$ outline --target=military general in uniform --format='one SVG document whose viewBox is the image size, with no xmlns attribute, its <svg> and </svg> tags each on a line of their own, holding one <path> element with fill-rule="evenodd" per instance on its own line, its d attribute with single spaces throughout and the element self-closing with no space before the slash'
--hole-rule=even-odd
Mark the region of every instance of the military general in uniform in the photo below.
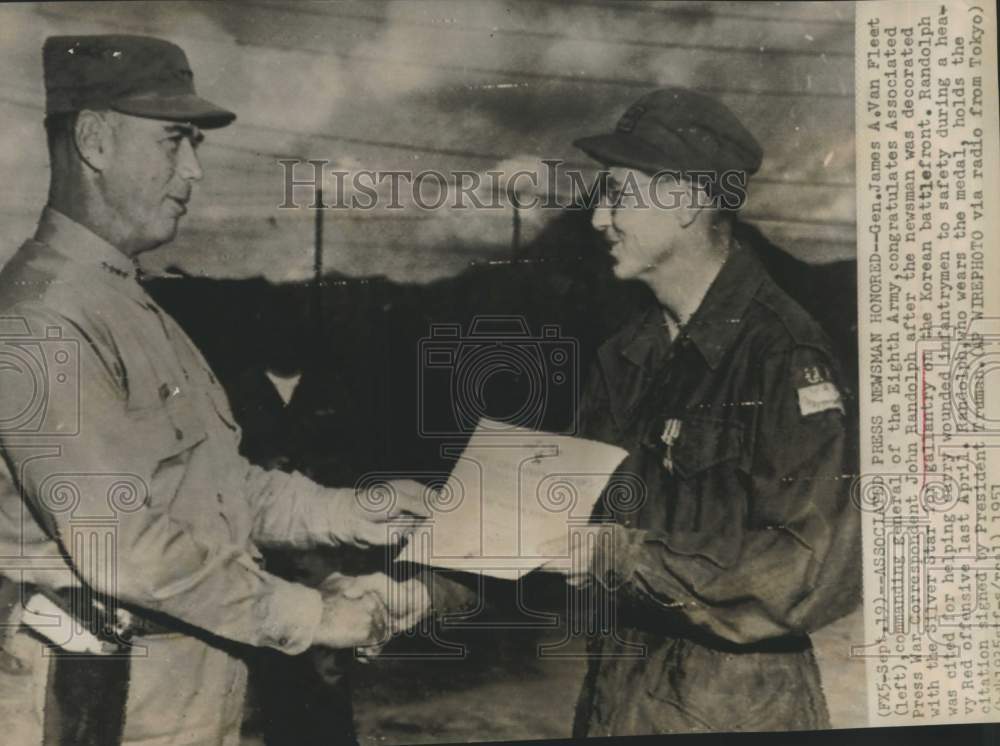
<svg viewBox="0 0 1000 746">
<path fill-rule="evenodd" d="M 0 341 L 0 440 L 4 469 L 0 471 L 0 540 L 5 558 L 16 557 L 25 598 L 43 598 L 35 612 L 60 608 L 81 624 L 82 632 L 62 640 L 42 623 L 34 628 L 51 642 L 46 656 L 35 661 L 36 709 L 45 744 L 238 744 L 247 674 L 239 646 L 260 646 L 295 655 L 314 645 L 342 648 L 370 645 L 408 625 L 426 609 L 427 594 L 417 580 L 402 593 L 378 594 L 370 576 L 356 594 L 348 581 L 320 591 L 281 579 L 262 568 L 258 546 L 379 545 L 393 543 L 403 513 L 422 514 L 422 486 L 404 480 L 388 484 L 396 504 L 367 503 L 352 489 L 324 488 L 301 475 L 258 469 L 238 454 L 240 436 L 224 392 L 193 341 L 138 283 L 136 257 L 172 240 L 202 173 L 197 151 L 205 130 L 228 125 L 236 115 L 197 96 L 185 52 L 167 41 L 137 36 L 49 37 L 43 51 L 51 187 L 35 236 L 23 245 L 0 274 Z"/>
<path fill-rule="evenodd" d="M 585 436 L 622 447 L 629 453 L 619 470 L 634 485 L 627 497 L 606 493 L 594 517 L 603 532 L 580 564 L 574 581 L 604 592 L 613 609 L 611 632 L 591 640 L 589 668 L 578 703 L 575 735 L 590 736 L 716 730 L 822 729 L 831 725 L 809 634 L 850 611 L 860 600 L 860 516 L 850 502 L 852 434 L 839 364 L 821 327 L 774 282 L 750 248 L 734 238 L 733 224 L 746 196 L 746 180 L 760 167 L 763 150 L 737 117 L 717 100 L 684 88 L 652 91 L 629 108 L 613 132 L 577 140 L 576 145 L 606 168 L 606 199 L 594 210 L 593 225 L 608 240 L 617 278 L 645 282 L 653 300 L 601 346 L 582 400 L 580 426 Z"/>
</svg>

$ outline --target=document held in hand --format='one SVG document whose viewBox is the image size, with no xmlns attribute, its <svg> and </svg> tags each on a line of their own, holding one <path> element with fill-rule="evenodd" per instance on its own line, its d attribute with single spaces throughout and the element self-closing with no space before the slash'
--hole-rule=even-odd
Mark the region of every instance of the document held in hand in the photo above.
<svg viewBox="0 0 1000 746">
<path fill-rule="evenodd" d="M 417 529 L 398 559 L 436 567 L 479 573 L 495 577 L 515 579 L 551 561 L 567 557 L 570 532 L 587 526 L 594 506 L 627 453 L 620 448 L 580 438 L 506 426 L 482 419 L 452 470 L 449 479 L 430 505 L 432 516 Z"/>
</svg>

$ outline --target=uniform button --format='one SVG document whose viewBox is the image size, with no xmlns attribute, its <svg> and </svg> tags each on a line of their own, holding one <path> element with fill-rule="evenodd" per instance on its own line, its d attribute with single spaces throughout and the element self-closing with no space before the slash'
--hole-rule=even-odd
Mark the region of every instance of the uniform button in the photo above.
<svg viewBox="0 0 1000 746">
<path fill-rule="evenodd" d="M 177 440 L 182 440 L 184 436 L 183 437 L 183 432 L 179 428 L 175 428 L 175 436 Z"/>
<path fill-rule="evenodd" d="M 278 641 L 280 646 L 285 647 L 289 646 L 290 640 L 287 636 L 282 636 Z"/>
<path fill-rule="evenodd" d="M 217 493 L 216 498 L 217 496 L 217 501 L 221 504 L 224 502 L 222 493 Z"/>
</svg>

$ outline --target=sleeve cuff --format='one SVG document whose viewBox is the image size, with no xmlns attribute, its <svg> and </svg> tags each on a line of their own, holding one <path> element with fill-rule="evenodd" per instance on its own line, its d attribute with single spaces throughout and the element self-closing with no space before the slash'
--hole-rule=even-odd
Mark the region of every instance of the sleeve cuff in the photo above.
<svg viewBox="0 0 1000 746">
<path fill-rule="evenodd" d="M 628 594 L 632 597 L 661 609 L 672 610 L 695 606 L 689 593 L 666 568 L 651 566 L 648 545 L 662 543 L 662 539 L 656 534 L 645 530 L 629 529 L 615 523 L 609 532 L 610 538 L 597 543 L 593 557 L 592 574 L 608 591 Z"/>
<path fill-rule="evenodd" d="M 473 610 L 479 607 L 480 599 L 480 591 L 478 585 L 481 581 L 479 575 L 471 575 L 468 581 L 478 584 L 475 590 L 459 580 L 457 573 L 449 577 L 442 572 L 432 570 L 428 570 L 421 579 L 430 592 L 432 613 L 437 617 L 462 614 Z"/>
<path fill-rule="evenodd" d="M 285 581 L 281 581 L 272 591 L 266 603 L 266 615 L 261 628 L 260 645 L 273 648 L 290 655 L 296 655 L 308 649 L 312 644 L 321 621 L 322 611 L 322 600 L 319 592 L 302 585 Z"/>
<path fill-rule="evenodd" d="M 321 498 L 324 504 L 324 518 L 326 530 L 326 543 L 330 546 L 336 547 L 345 545 L 352 546 L 358 546 L 357 538 L 354 534 L 354 526 L 347 525 L 351 511 L 345 506 L 345 502 L 356 499 L 354 488 L 324 488 Z"/>
</svg>

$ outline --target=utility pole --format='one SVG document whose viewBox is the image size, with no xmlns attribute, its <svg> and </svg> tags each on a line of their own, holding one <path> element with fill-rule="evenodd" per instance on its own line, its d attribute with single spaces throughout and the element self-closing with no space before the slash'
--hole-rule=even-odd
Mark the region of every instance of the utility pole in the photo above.
<svg viewBox="0 0 1000 746">
<path fill-rule="evenodd" d="M 323 259 L 324 250 L 323 245 L 324 211 L 323 193 L 322 188 L 318 187 L 316 196 L 318 207 L 315 213 L 314 238 L 313 314 L 313 325 L 316 336 L 316 344 L 325 346 L 324 300 L 323 296 L 324 290 L 323 276 L 324 272 Z"/>
</svg>

